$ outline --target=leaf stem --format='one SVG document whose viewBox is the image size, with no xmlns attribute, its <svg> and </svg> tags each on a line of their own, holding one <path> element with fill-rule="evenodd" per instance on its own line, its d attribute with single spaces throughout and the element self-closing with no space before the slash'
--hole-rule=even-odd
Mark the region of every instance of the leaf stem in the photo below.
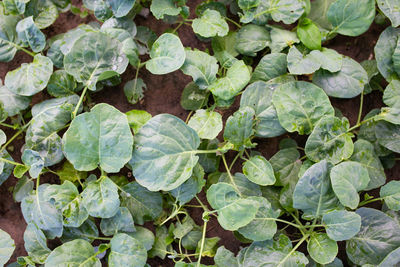
<svg viewBox="0 0 400 267">
<path fill-rule="evenodd" d="M 239 157 L 242 157 L 243 153 L 243 151 L 242 151 L 238 153 L 231 163 L 229 167 L 229 169 L 230 171 L 233 167 L 235 163 Z"/>
<path fill-rule="evenodd" d="M 73 120 L 76 116 L 80 106 L 82 104 L 83 100 L 88 88 L 88 86 L 85 86 L 83 90 L 79 100 L 72 114 L 72 118 Z"/>
<path fill-rule="evenodd" d="M 241 27 L 242 26 L 235 21 L 227 17 L 224 17 L 225 19 L 233 24 L 240 29 Z"/>
<path fill-rule="evenodd" d="M 240 197 L 242 197 L 242 195 L 235 182 L 228 166 L 225 158 L 225 155 L 222 155 L 222 159 L 228 175 L 233 186 L 237 192 Z"/>
<path fill-rule="evenodd" d="M 204 222 L 203 227 L 201 243 L 199 254 L 199 259 L 198 257 L 197 265 L 195 266 L 200 267 L 201 263 L 202 253 L 203 253 L 204 245 L 206 236 L 207 222 L 209 221 L 203 218 Z"/>
<path fill-rule="evenodd" d="M 176 33 L 176 32 L 184 23 L 184 21 L 181 21 L 175 29 L 174 27 L 174 31 L 173 29 L 172 33 Z"/>
<path fill-rule="evenodd" d="M 18 128 L 18 125 L 13 125 L 5 123 L 0 123 L 0 126 L 7 127 L 15 130 L 16 129 Z"/>
<path fill-rule="evenodd" d="M 280 261 L 278 266 L 276 267 L 282 266 L 282 265 L 286 260 L 290 258 L 290 257 L 300 246 L 309 236 L 309 234 L 305 234 L 307 235 L 304 235 L 302 239 L 300 239 L 300 240 L 286 256 Z"/>
<path fill-rule="evenodd" d="M 361 92 L 360 102 L 360 106 L 359 110 L 358 117 L 356 125 L 360 124 L 361 120 L 362 113 L 363 109 L 364 91 Z"/>
<path fill-rule="evenodd" d="M 8 160 L 4 158 L 0 158 L 0 162 L 1 161 L 17 166 L 19 165 L 20 166 L 24 166 L 24 164 L 23 164 L 9 160 Z"/>
<path fill-rule="evenodd" d="M 359 203 L 359 207 L 363 206 L 370 203 L 378 201 L 382 201 L 384 199 L 380 198 L 375 198 L 373 199 L 365 200 Z"/>
<path fill-rule="evenodd" d="M 5 150 L 8 145 L 22 133 L 23 133 L 26 128 L 31 124 L 32 120 L 32 119 L 26 124 L 17 132 L 1 147 L 0 152 L 1 153 Z"/>
</svg>

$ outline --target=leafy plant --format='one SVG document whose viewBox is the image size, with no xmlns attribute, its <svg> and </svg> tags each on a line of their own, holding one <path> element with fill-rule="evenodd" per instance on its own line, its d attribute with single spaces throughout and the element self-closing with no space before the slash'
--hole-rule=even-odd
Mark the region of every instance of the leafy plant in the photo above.
<svg viewBox="0 0 400 267">
<path fill-rule="evenodd" d="M 0 62 L 11 62 L 20 50 L 32 59 L 7 73 L 0 91 L 0 160 L 0 185 L 12 175 L 19 180 L 12 189 L 14 200 L 19 203 L 27 226 L 23 236 L 26 254 L 7 266 L 101 266 L 150 266 L 151 259 L 157 257 L 178 267 L 189 266 L 395 266 L 400 263 L 400 181 L 386 181 L 385 169 L 393 167 L 400 152 L 400 35 L 400 1 L 394 0 L 307 0 L 249 0 L 203 1 L 196 6 L 184 0 L 83 0 L 83 6 L 72 6 L 68 0 L 2 0 L 0 12 Z M 153 75 L 163 75 L 179 71 L 190 80 L 179 97 L 182 108 L 188 111 L 186 122 L 171 114 L 152 114 L 135 108 L 125 113 L 106 103 L 94 103 L 91 96 L 122 83 L 127 102 L 133 105 L 145 101 L 152 88 L 147 88 L 143 67 Z M 373 22 L 386 17 L 388 26 L 380 35 L 374 48 L 375 59 L 359 62 L 330 48 L 329 41 L 338 35 L 359 36 L 368 30 Z M 46 40 L 45 29 L 53 24 L 61 12 L 69 12 L 84 17 L 96 18 L 96 23 L 84 24 Z M 237 255 L 219 244 L 220 236 L 209 236 L 210 223 L 230 232 L 243 244 Z M 347 119 L 336 106 L 332 98 L 346 99 L 359 97 L 360 103 L 356 121 Z M 149 28 L 134 24 L 146 12 L 171 26 L 159 36 Z M 10 235 L 0 229 L 0 264 L 5 266 L 14 253 L 15 245 Z M 211 44 L 203 51 L 188 47 L 185 39 L 180 39 L 179 30 L 184 26 L 200 40 Z M 365 110 L 363 97 L 373 91 L 380 91 L 384 105 L 372 110 Z M 279 150 L 272 157 L 259 142 L 285 134 L 286 138 L 279 138 Z M 20 153 L 13 153 L 13 142 L 23 135 L 25 140 Z M 215 265 L 204 265 L 204 257 L 212 257 Z M 347 257 L 338 258 L 339 248 L 346 250 Z M 274 22 L 292 25 L 288 31 Z M 369 206 L 374 202 L 384 203 L 382 208 Z M 129 80 L 124 79 L 131 69 L 136 69 Z"/>
</svg>

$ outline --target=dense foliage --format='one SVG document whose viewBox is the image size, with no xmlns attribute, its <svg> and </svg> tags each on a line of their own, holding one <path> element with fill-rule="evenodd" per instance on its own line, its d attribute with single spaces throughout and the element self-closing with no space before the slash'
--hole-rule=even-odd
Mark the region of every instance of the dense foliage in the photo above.
<svg viewBox="0 0 400 267">
<path fill-rule="evenodd" d="M 11 62 L 18 50 L 32 56 L 32 61 L 8 72 L 0 89 L 0 126 L 13 129 L 14 135 L 8 136 L 0 129 L 0 185 L 13 174 L 19 180 L 13 190 L 14 200 L 20 203 L 27 226 L 24 234 L 25 250 L 29 254 L 6 266 L 101 266 L 102 261 L 111 266 L 149 266 L 147 258 L 170 258 L 178 267 L 203 265 L 204 257 L 213 257 L 216 267 L 291 266 L 394 266 L 400 262 L 400 180 L 387 182 L 384 169 L 393 167 L 400 148 L 400 29 L 400 0 L 237 0 L 204 1 L 191 12 L 185 0 L 84 0 L 82 7 L 74 6 L 67 0 L 2 0 L 0 8 L 0 62 Z M 118 85 L 129 64 L 136 69 L 135 80 L 125 81 L 124 92 L 129 102 L 135 104 L 144 97 L 147 82 L 140 78 L 139 70 L 144 67 L 153 74 L 162 75 L 179 70 L 193 79 L 182 92 L 180 105 L 191 113 L 186 122 L 170 114 L 152 115 L 143 110 L 132 110 L 124 114 L 109 104 L 88 105 L 89 95 L 100 93 L 103 88 Z M 358 36 L 366 32 L 374 21 L 388 25 L 376 42 L 375 59 L 360 62 L 323 46 L 338 35 Z M 42 30 L 54 23 L 60 13 L 68 11 L 84 17 L 90 15 L 98 20 L 47 39 Z M 234 233 L 244 246 L 237 255 L 218 244 L 219 237 L 207 237 L 207 225 L 211 217 L 216 217 L 221 227 Z M 281 139 L 279 151 L 268 161 L 257 148 L 256 139 L 277 137 L 287 133 L 307 135 L 304 149 L 291 138 Z M 331 103 L 329 98 L 349 98 L 360 97 L 358 121 L 353 125 Z M 135 25 L 134 18 L 147 10 L 156 18 L 172 26 L 159 37 L 149 28 Z M 210 44 L 212 51 L 202 51 L 183 46 L 177 31 L 179 27 L 190 27 L 199 39 Z M 5 265 L 13 254 L 15 245 L 9 234 L 0 229 L 0 265 Z M 383 92 L 384 108 L 370 110 L 362 119 L 364 96 L 375 90 Z M 21 136 L 26 136 L 20 159 L 13 159 L 8 152 L 14 140 Z M 219 111 L 229 107 L 240 97 L 240 107 L 224 122 Z M 31 106 L 32 96 L 45 90 L 51 98 Z M 58 184 L 41 183 L 41 176 L 47 173 L 57 176 Z M 203 224 L 199 225 L 190 217 L 189 208 L 202 213 Z M 344 241 L 347 258 L 338 259 L 339 241 Z M 384 203 L 382 210 L 363 206 L 376 201 Z M 134 176 L 129 179 L 120 173 L 122 168 L 129 168 Z M 232 168 L 243 160 L 242 173 L 233 173 Z M 60 245 L 51 251 L 47 240 L 57 240 Z M 155 226 L 154 233 L 142 225 L 151 221 Z M 380 190 L 377 197 L 365 192 L 374 189 Z M 208 204 L 197 196 L 204 190 Z"/>
</svg>

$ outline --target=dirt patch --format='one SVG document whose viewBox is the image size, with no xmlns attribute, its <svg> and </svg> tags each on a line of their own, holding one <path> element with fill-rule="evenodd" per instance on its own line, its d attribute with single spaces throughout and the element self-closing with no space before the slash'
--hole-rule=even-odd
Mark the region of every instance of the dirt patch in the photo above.
<svg viewBox="0 0 400 267">
<path fill-rule="evenodd" d="M 128 103 L 123 92 L 123 87 L 126 82 L 134 78 L 135 74 L 135 68 L 130 67 L 122 76 L 123 83 L 119 86 L 107 88 L 97 93 L 91 94 L 91 99 L 94 103 L 109 103 L 124 112 L 134 109 L 143 109 L 154 115 L 165 113 L 173 114 L 185 120 L 189 113 L 180 107 L 180 98 L 182 90 L 191 79 L 180 71 L 165 75 L 159 76 L 151 74 L 144 68 L 140 70 L 139 77 L 144 80 L 148 88 L 143 101 L 135 106 Z M 0 188 L 1 199 L 0 204 L 0 228 L 8 232 L 16 242 L 16 250 L 12 259 L 14 261 L 16 257 L 26 255 L 23 245 L 23 235 L 26 225 L 20 210 L 20 204 L 13 201 L 11 190 L 18 179 L 11 176 Z M 360 62 L 364 60 L 373 58 L 373 48 L 380 34 L 386 26 L 373 25 L 366 33 L 356 38 L 339 36 L 332 40 L 327 46 Z M 61 15 L 53 25 L 44 31 L 49 37 L 62 33 L 79 25 L 91 21 L 91 16 L 83 19 L 69 12 Z M 239 251 L 242 244 L 235 238 L 232 232 L 223 230 L 219 225 L 215 218 L 211 218 L 206 237 L 218 236 L 222 239 L 219 244 L 224 246 L 235 253 Z M 290 134 L 286 134 L 280 137 L 269 139 L 255 139 L 257 150 L 268 159 L 278 151 L 279 140 L 292 136 L 303 148 L 307 137 Z M 360 97 L 348 100 L 340 99 L 331 99 L 332 104 L 341 110 L 353 125 L 357 119 Z M 190 47 L 202 50 L 210 49 L 210 44 L 202 42 L 196 38 L 189 26 L 183 26 L 177 31 L 185 47 Z M 23 63 L 31 61 L 31 57 L 22 52 L 18 52 L 14 60 L 9 63 L 0 63 L 0 78 L 4 79 L 7 72 L 18 67 Z M 150 16 L 146 18 L 139 17 L 135 20 L 136 24 L 151 27 L 159 36 L 170 26 L 160 22 Z M 364 97 L 364 114 L 374 108 L 382 107 L 382 93 L 374 92 Z M 20 150 L 25 140 L 21 138 L 13 142 L 14 150 L 11 154 L 16 161 L 20 161 L 21 155 Z M 400 167 L 398 163 L 394 168 L 386 171 L 388 181 L 398 179 L 400 172 Z M 152 266 L 173 266 L 173 261 L 168 259 L 162 260 L 157 258 L 149 261 Z M 198 224 L 202 225 L 202 209 L 189 209 L 191 215 Z M 239 97 L 230 109 L 224 110 L 218 110 L 225 119 L 239 107 Z M 44 92 L 34 96 L 33 103 L 37 103 L 50 97 Z M 47 175 L 41 178 L 45 181 L 57 182 L 57 178 L 53 175 Z M 189 1 L 193 18 L 194 8 L 201 0 Z M 344 243 L 341 243 L 339 256 L 345 261 Z M 240 171 L 242 163 L 238 162 L 233 171 Z M 206 203 L 205 193 L 201 193 L 199 198 Z M 5 130 L 8 137 L 12 136 L 13 131 Z M 204 263 L 212 263 L 212 259 L 206 259 Z M 229 153 L 228 160 L 233 156 Z M 124 168 L 123 173 L 129 172 Z M 76 5 L 80 1 L 74 1 Z"/>
</svg>

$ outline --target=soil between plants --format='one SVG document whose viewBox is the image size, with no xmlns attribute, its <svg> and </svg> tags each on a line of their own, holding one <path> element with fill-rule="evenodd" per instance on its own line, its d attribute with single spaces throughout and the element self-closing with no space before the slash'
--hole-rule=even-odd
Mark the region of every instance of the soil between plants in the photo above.
<svg viewBox="0 0 400 267">
<path fill-rule="evenodd" d="M 92 104 L 103 103 L 111 104 L 124 113 L 132 109 L 142 109 L 154 115 L 162 113 L 169 113 L 185 120 L 189 113 L 181 107 L 180 102 L 181 93 L 186 84 L 191 81 L 191 77 L 185 75 L 180 71 L 176 71 L 170 74 L 159 76 L 150 74 L 145 68 L 140 70 L 139 76 L 143 79 L 147 86 L 144 99 L 139 103 L 135 105 L 128 103 L 123 92 L 123 87 L 126 82 L 134 78 L 135 70 L 130 65 L 127 70 L 122 76 L 123 83 L 118 86 L 107 88 L 97 93 L 91 94 Z M 10 262 L 15 261 L 17 257 L 27 255 L 24 246 L 23 235 L 26 225 L 21 212 L 19 203 L 15 203 L 12 196 L 12 188 L 18 180 L 12 176 L 0 186 L 0 228 L 8 232 L 15 241 L 16 247 L 14 254 Z M 374 59 L 373 49 L 380 34 L 388 25 L 377 25 L 373 24 L 367 32 L 357 38 L 338 36 L 325 46 L 333 49 L 360 62 L 367 59 Z M 84 19 L 68 12 L 60 15 L 56 22 L 44 31 L 48 38 L 67 31 L 83 23 L 87 23 L 95 19 L 90 16 Z M 246 245 L 239 242 L 230 231 L 226 231 L 219 226 L 214 216 L 208 224 L 207 237 L 221 237 L 220 244 L 237 254 L 241 247 Z M 295 139 L 302 148 L 305 144 L 306 137 L 292 134 L 286 134 L 277 138 L 261 139 L 254 140 L 258 145 L 256 149 L 268 159 L 278 151 L 279 140 L 290 136 Z M 352 126 L 356 123 L 360 101 L 360 96 L 352 99 L 331 99 L 333 106 L 340 109 L 349 120 Z M 189 26 L 183 26 L 177 31 L 184 46 L 203 50 L 210 49 L 210 44 L 199 41 Z M 148 17 L 138 16 L 135 20 L 136 25 L 148 26 L 160 36 L 170 26 L 149 15 Z M 0 63 L 0 77 L 3 81 L 7 72 L 18 67 L 23 63 L 31 61 L 31 57 L 23 52 L 18 52 L 13 61 L 8 63 Z M 382 106 L 382 93 L 375 91 L 364 97 L 364 107 L 363 116 L 373 108 L 378 108 Z M 20 161 L 21 155 L 20 149 L 24 143 L 24 137 L 13 141 L 13 151 L 8 150 L 16 161 Z M 391 180 L 399 180 L 400 174 L 400 165 L 396 164 L 392 169 L 386 170 L 387 182 Z M 167 258 L 163 260 L 157 258 L 148 260 L 152 267 L 161 266 L 165 267 L 174 266 L 173 261 Z M 225 121 L 229 115 L 238 109 L 240 100 L 238 96 L 233 106 L 228 109 L 218 109 Z M 202 225 L 202 210 L 190 208 L 189 212 L 198 225 Z M 32 105 L 51 97 L 44 91 L 33 97 Z M 58 176 L 47 174 L 41 178 L 41 182 L 59 183 Z M 339 255 L 346 266 L 350 266 L 346 263 L 345 242 L 340 242 Z M 191 9 L 191 16 L 194 17 L 195 6 L 202 0 L 188 1 Z M 50 241 L 48 247 L 53 248 L 61 244 L 57 241 Z M 241 161 L 234 166 L 233 172 L 241 171 Z M 14 133 L 8 129 L 2 128 L 9 138 Z M 202 263 L 209 264 L 213 263 L 212 259 L 206 257 Z M 201 192 L 200 199 L 206 203 L 205 195 Z M 144 226 L 154 230 L 152 223 L 148 223 Z M 233 153 L 228 153 L 228 161 L 232 160 Z M 122 169 L 122 174 L 129 174 L 127 169 Z M 80 1 L 73 0 L 74 5 L 80 5 Z M 378 189 L 371 193 L 377 195 Z M 295 229 L 288 228 L 289 233 Z M 57 164 L 53 169 L 60 168 Z M 377 209 L 379 203 L 374 203 Z M 300 249 L 305 251 L 305 246 Z"/>
</svg>

